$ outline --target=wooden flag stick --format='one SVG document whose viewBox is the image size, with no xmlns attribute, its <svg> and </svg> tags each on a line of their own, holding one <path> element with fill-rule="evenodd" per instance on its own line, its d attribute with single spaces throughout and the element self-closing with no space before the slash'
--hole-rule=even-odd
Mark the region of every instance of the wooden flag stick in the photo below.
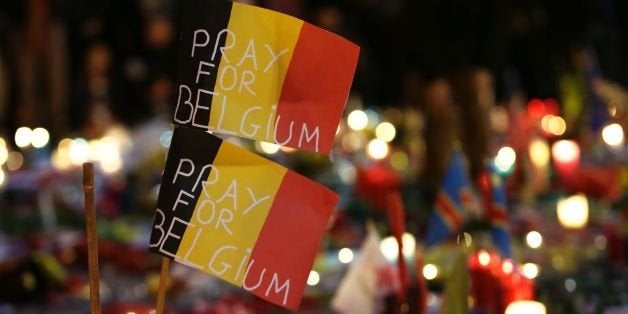
<svg viewBox="0 0 628 314">
<path fill-rule="evenodd" d="M 83 187 L 85 199 L 86 231 L 89 275 L 90 293 L 90 304 L 91 314 L 100 314 L 99 281 L 98 250 L 98 245 L 96 232 L 94 194 L 94 182 L 93 163 L 83 163 Z"/>
<path fill-rule="evenodd" d="M 157 295 L 156 314 L 163 314 L 165 307 L 165 301 L 167 286 L 168 281 L 169 277 L 170 259 L 163 256 L 160 274 L 158 290 Z"/>
</svg>

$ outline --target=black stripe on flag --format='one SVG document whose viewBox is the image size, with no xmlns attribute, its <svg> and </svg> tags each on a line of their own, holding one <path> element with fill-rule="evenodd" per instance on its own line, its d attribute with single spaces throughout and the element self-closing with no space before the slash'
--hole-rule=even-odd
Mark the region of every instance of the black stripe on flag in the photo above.
<svg viewBox="0 0 628 314">
<path fill-rule="evenodd" d="M 222 56 L 220 48 L 224 46 L 228 35 L 222 31 L 227 29 L 232 9 L 232 2 L 220 0 L 185 0 L 183 4 L 179 45 L 177 97 L 177 108 L 174 118 L 174 124 L 193 126 L 207 126 L 209 122 L 209 116 L 211 105 L 214 88 L 216 84 L 220 62 Z"/>
<path fill-rule="evenodd" d="M 203 187 L 200 181 L 206 181 L 210 174 L 212 167 L 205 167 L 213 163 L 222 143 L 220 138 L 212 136 L 201 130 L 184 127 L 175 127 L 159 192 L 157 207 L 161 213 L 157 212 L 155 216 L 150 242 L 150 251 L 165 255 L 164 251 L 174 255 L 177 251 L 186 228 L 186 224 L 181 222 L 189 222 L 192 216 Z M 176 217 L 179 221 L 173 221 Z"/>
</svg>

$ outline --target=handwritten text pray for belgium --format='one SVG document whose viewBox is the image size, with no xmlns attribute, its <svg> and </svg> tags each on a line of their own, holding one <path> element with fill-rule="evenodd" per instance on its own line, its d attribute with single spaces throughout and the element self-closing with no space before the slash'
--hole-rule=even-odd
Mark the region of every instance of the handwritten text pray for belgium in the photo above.
<svg viewBox="0 0 628 314">
<path fill-rule="evenodd" d="M 257 139 L 284 145 L 288 144 L 292 139 L 295 126 L 295 121 L 287 121 L 281 122 L 281 115 L 276 115 L 277 105 L 272 103 L 270 107 L 256 104 L 228 104 L 228 96 L 219 94 L 216 90 L 232 93 L 256 95 L 256 91 L 252 87 L 256 79 L 256 74 L 266 75 L 270 71 L 276 70 L 277 61 L 289 52 L 287 48 L 276 51 L 270 44 L 264 44 L 262 48 L 254 39 L 250 38 L 242 55 L 238 58 L 228 51 L 234 47 L 238 39 L 235 33 L 228 29 L 223 29 L 215 35 L 211 55 L 202 56 L 196 67 L 195 83 L 205 76 L 216 76 L 214 90 L 199 88 L 194 92 L 185 82 L 181 82 L 178 89 L 177 104 L 174 117 L 175 122 L 181 124 L 188 124 L 211 131 Z M 226 129 L 223 124 L 225 113 L 229 111 L 229 106 L 249 106 L 242 115 L 238 129 Z M 210 46 L 211 38 L 210 33 L 203 29 L 196 29 L 193 34 L 190 58 L 199 57 L 197 49 Z M 297 147 L 301 147 L 305 143 L 314 142 L 315 151 L 319 151 L 319 126 L 315 126 L 311 132 L 306 123 L 302 123 Z M 208 116 L 210 111 L 219 117 L 215 125 L 206 125 L 198 120 Z M 219 109 L 210 110 L 209 101 L 223 98 Z M 289 127 L 288 132 L 280 133 L 277 129 Z M 287 138 L 278 138 L 278 133 L 283 134 L 288 133 Z M 258 66 L 258 59 L 269 60 Z M 221 61 L 220 66 L 216 69 L 216 61 Z M 263 54 L 263 58 L 258 58 L 258 53 Z M 253 115 L 259 117 L 254 120 Z M 241 68 L 247 65 L 246 70 Z M 226 44 L 221 46 L 221 41 Z M 266 122 L 261 124 L 255 122 Z"/>
<path fill-rule="evenodd" d="M 173 258 L 183 264 L 203 270 L 218 276 L 227 276 L 226 272 L 235 266 L 237 271 L 232 279 L 236 282 L 242 278 L 242 286 L 245 290 L 250 291 L 265 289 L 264 295 L 269 296 L 270 292 L 279 295 L 283 294 L 283 305 L 287 303 L 290 292 L 291 278 L 282 281 L 283 276 L 274 272 L 266 279 L 264 275 L 267 270 L 262 264 L 256 267 L 262 269 L 257 282 L 251 277 L 251 269 L 256 261 L 251 256 L 251 248 L 242 249 L 230 244 L 222 246 L 212 253 L 208 261 L 202 264 L 188 259 L 195 250 L 203 250 L 203 246 L 197 246 L 197 241 L 205 229 L 223 232 L 234 238 L 239 236 L 232 231 L 230 226 L 235 220 L 246 219 L 247 214 L 260 206 L 272 201 L 270 195 L 258 195 L 252 188 L 238 183 L 236 179 L 232 178 L 230 184 L 219 198 L 215 199 L 210 196 L 206 189 L 211 186 L 229 180 L 221 179 L 219 169 L 212 164 L 208 164 L 199 169 L 191 159 L 181 157 L 171 183 L 175 185 L 182 186 L 181 182 L 177 183 L 177 178 L 192 178 L 196 175 L 193 186 L 180 189 L 171 211 L 176 213 L 177 209 L 188 206 L 194 206 L 195 200 L 194 192 L 200 187 L 206 197 L 196 208 L 194 215 L 190 221 L 183 220 L 176 216 L 168 222 L 162 209 L 157 208 L 156 213 L 160 221 L 153 226 L 154 231 L 159 233 L 159 237 L 156 243 L 150 243 L 150 247 L 156 248 L 162 253 Z M 170 252 L 163 246 L 171 239 L 182 240 L 184 234 L 178 234 L 174 231 L 177 225 L 185 226 L 185 230 L 197 231 L 193 241 L 186 252 Z M 226 260 L 234 254 L 242 256 L 237 266 L 233 265 Z M 244 199 L 249 199 L 248 205 L 244 209 L 239 206 Z M 209 173 L 210 175 L 205 181 L 201 180 Z M 249 197 L 237 197 L 244 194 Z"/>
</svg>

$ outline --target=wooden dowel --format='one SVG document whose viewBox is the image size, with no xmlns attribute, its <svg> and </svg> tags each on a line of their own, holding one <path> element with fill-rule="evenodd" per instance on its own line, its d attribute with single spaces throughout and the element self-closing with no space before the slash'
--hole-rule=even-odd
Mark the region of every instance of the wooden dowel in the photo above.
<svg viewBox="0 0 628 314">
<path fill-rule="evenodd" d="M 90 295 L 90 309 L 92 314 L 100 314 L 99 274 L 98 257 L 98 244 L 96 230 L 96 223 L 94 197 L 94 180 L 93 163 L 83 163 L 83 187 L 85 199 L 86 231 L 89 275 Z"/>
<path fill-rule="evenodd" d="M 170 259 L 163 256 L 159 280 L 159 283 L 157 295 L 156 314 L 163 314 L 165 309 L 165 302 L 167 286 L 169 278 Z"/>
</svg>

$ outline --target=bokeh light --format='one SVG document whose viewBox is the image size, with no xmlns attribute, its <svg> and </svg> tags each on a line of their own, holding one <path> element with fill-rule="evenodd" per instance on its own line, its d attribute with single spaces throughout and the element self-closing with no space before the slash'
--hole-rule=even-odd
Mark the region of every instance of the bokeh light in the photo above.
<svg viewBox="0 0 628 314">
<path fill-rule="evenodd" d="M 368 124 L 368 118 L 367 114 L 363 111 L 359 110 L 354 110 L 348 115 L 347 119 L 347 123 L 349 127 L 353 130 L 358 131 L 363 130 Z"/>
<path fill-rule="evenodd" d="M 280 149 L 281 146 L 277 144 L 262 141 L 258 141 L 255 145 L 258 151 L 268 155 L 272 155 L 277 153 Z"/>
<path fill-rule="evenodd" d="M 6 146 L 6 144 L 2 138 L 0 138 L 0 166 L 7 162 L 9 152 Z"/>
<path fill-rule="evenodd" d="M 31 144 L 32 136 L 33 131 L 30 128 L 26 127 L 21 127 L 17 129 L 14 137 L 15 143 L 18 147 L 23 148 L 27 147 Z"/>
<path fill-rule="evenodd" d="M 538 265 L 537 265 L 533 263 L 526 263 L 522 265 L 521 271 L 524 276 L 529 279 L 533 279 L 537 277 L 539 272 L 539 270 Z"/>
<path fill-rule="evenodd" d="M 385 158 L 388 154 L 389 152 L 389 148 L 387 143 L 381 140 L 377 139 L 373 139 L 368 143 L 367 148 L 367 153 L 371 158 L 376 159 L 381 159 Z"/>
<path fill-rule="evenodd" d="M 526 238 L 526 243 L 530 248 L 534 248 L 534 249 L 538 248 L 542 245 L 543 239 L 542 235 L 539 232 L 535 231 L 531 231 L 527 233 Z"/>
<path fill-rule="evenodd" d="M 394 125 L 388 122 L 382 122 L 375 128 L 375 132 L 376 138 L 377 138 L 385 142 L 390 142 L 395 138 L 396 134 L 396 130 L 394 126 Z"/>
<path fill-rule="evenodd" d="M 77 166 L 81 165 L 89 160 L 90 154 L 90 146 L 86 140 L 82 138 L 76 138 L 70 143 L 69 150 L 69 154 L 70 160 L 72 164 Z"/>
<path fill-rule="evenodd" d="M 427 264 L 423 267 L 422 272 L 422 273 L 425 279 L 430 280 L 431 280 L 435 279 L 438 275 L 438 268 L 433 264 Z"/>
<path fill-rule="evenodd" d="M 393 236 L 389 236 L 381 240 L 380 245 L 380 250 L 386 259 L 390 261 L 395 261 L 398 257 L 399 249 L 397 241 Z M 402 235 L 402 243 L 403 245 L 402 252 L 405 258 L 411 258 L 414 254 L 416 246 L 416 241 L 413 235 L 407 232 Z"/>
<path fill-rule="evenodd" d="M 24 160 L 23 155 L 19 152 L 15 151 L 8 153 L 8 157 L 6 162 L 6 166 L 9 171 L 14 171 L 18 170 L 23 166 Z"/>
<path fill-rule="evenodd" d="M 548 143 L 544 140 L 540 138 L 535 138 L 531 140 L 529 148 L 529 155 L 530 159 L 535 166 L 539 168 L 544 168 L 548 166 L 550 158 L 550 151 Z"/>
<path fill-rule="evenodd" d="M 571 278 L 567 278 L 564 283 L 565 288 L 569 293 L 574 292 L 577 286 L 577 284 L 575 280 Z"/>
<path fill-rule="evenodd" d="M 485 266 L 489 265 L 490 261 L 491 263 L 491 258 L 489 253 L 488 252 L 484 250 L 480 250 L 478 253 L 478 260 L 480 264 L 480 265 Z"/>
<path fill-rule="evenodd" d="M 623 144 L 624 140 L 624 132 L 622 127 L 618 123 L 614 123 L 604 127 L 602 131 L 602 138 L 605 143 L 610 146 L 619 146 Z"/>
<path fill-rule="evenodd" d="M 507 146 L 503 146 L 505 147 L 500 148 L 494 161 L 495 165 L 500 172 L 505 173 L 510 172 L 514 165 L 516 161 L 516 154 L 513 148 Z"/>
<path fill-rule="evenodd" d="M 392 167 L 392 168 L 400 172 L 404 171 L 408 168 L 409 162 L 408 156 L 405 152 L 398 151 L 391 154 L 390 162 Z"/>
<path fill-rule="evenodd" d="M 320 281 L 320 277 L 319 273 L 313 270 L 311 270 L 308 276 L 307 280 L 307 284 L 310 286 L 316 286 Z"/>
<path fill-rule="evenodd" d="M 502 271 L 506 274 L 510 274 L 514 270 L 514 266 L 512 261 L 510 260 L 504 260 L 502 264 Z"/>
<path fill-rule="evenodd" d="M 545 305 L 537 301 L 523 300 L 518 300 L 520 301 L 515 301 L 509 304 L 505 311 L 505 314 L 546 314 L 546 310 Z"/>
<path fill-rule="evenodd" d="M 338 257 L 340 262 L 344 264 L 348 264 L 349 263 L 353 260 L 354 256 L 353 251 L 349 248 L 341 248 L 343 249 L 339 250 Z"/>
<path fill-rule="evenodd" d="M 578 160 L 580 155 L 580 149 L 578 145 L 575 141 L 571 140 L 561 140 L 554 143 L 551 150 L 553 158 L 558 162 L 566 163 L 570 163 L 574 162 Z"/>
<path fill-rule="evenodd" d="M 53 152 L 51 158 L 51 162 L 53 167 L 58 170 L 66 170 L 72 167 L 72 163 L 70 157 L 70 148 L 72 140 L 68 138 L 64 138 L 58 143 L 57 147 Z"/>
<path fill-rule="evenodd" d="M 33 130 L 31 136 L 31 143 L 33 147 L 38 148 L 44 147 L 44 146 L 48 144 L 50 137 L 49 132 L 44 128 L 38 127 Z"/>
<path fill-rule="evenodd" d="M 564 134 L 566 130 L 567 126 L 565 121 L 562 117 L 558 116 L 552 116 L 549 120 L 547 127 L 548 127 L 547 131 L 552 134 L 556 136 L 560 136 Z"/>
<path fill-rule="evenodd" d="M 557 214 L 559 222 L 566 228 L 575 229 L 581 228 L 585 226 L 588 220 L 588 211 L 589 211 L 587 198 L 582 192 L 568 197 L 560 199 L 557 204 Z"/>
</svg>

